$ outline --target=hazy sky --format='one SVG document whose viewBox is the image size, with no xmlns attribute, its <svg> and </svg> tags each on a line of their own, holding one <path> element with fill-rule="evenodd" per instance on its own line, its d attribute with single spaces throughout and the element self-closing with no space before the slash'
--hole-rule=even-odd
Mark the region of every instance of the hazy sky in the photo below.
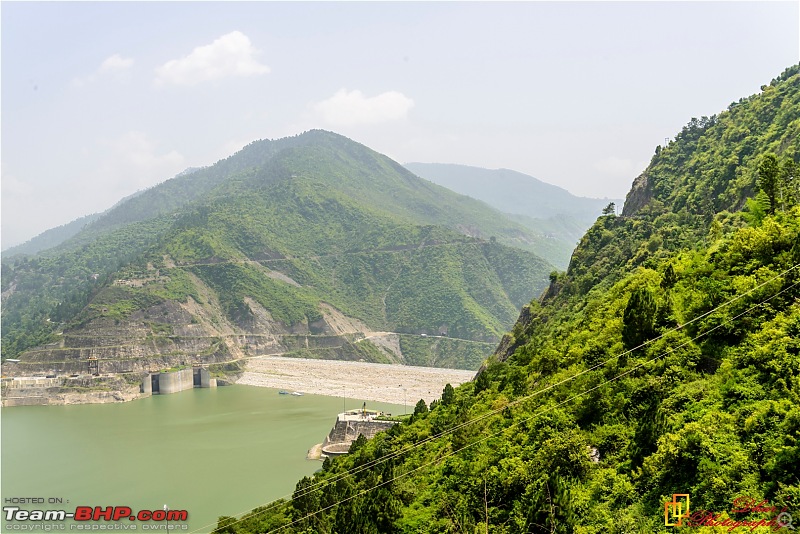
<svg viewBox="0 0 800 534">
<path fill-rule="evenodd" d="M 623 197 L 656 148 L 692 118 L 717 113 L 741 97 L 750 95 L 800 58 L 800 10 L 798 2 L 621 2 L 317 3 L 3 2 L 0 6 L 2 24 L 2 248 L 20 243 L 51 227 L 109 207 L 124 196 L 167 179 L 187 167 L 210 165 L 256 139 L 285 137 L 316 127 L 336 131 L 400 161 L 442 162 L 518 170 L 585 196 Z"/>
</svg>

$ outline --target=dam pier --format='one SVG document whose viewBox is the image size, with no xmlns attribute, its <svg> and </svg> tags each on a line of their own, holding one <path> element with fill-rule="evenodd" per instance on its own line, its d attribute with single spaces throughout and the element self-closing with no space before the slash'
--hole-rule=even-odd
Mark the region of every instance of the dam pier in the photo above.
<svg viewBox="0 0 800 534">
<path fill-rule="evenodd" d="M 213 388 L 217 387 L 217 379 L 211 377 L 207 368 L 201 367 L 194 367 L 171 371 L 167 371 L 156 373 L 150 373 L 143 378 L 141 386 L 141 393 L 145 394 L 170 394 L 194 388 Z"/>
</svg>

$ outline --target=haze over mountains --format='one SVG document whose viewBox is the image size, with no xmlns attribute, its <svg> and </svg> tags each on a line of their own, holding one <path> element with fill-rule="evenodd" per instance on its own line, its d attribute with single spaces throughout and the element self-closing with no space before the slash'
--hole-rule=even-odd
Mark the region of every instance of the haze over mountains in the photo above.
<svg viewBox="0 0 800 534">
<path fill-rule="evenodd" d="M 567 215 L 589 225 L 593 224 L 603 208 L 610 202 L 620 202 L 620 199 L 599 199 L 575 196 L 562 188 L 542 181 L 529 175 L 508 169 L 500 169 L 492 170 L 470 166 L 453 164 L 412 162 L 403 165 L 419 176 L 452 190 L 481 200 L 506 213 L 524 215 L 534 218 L 544 219 L 561 215 Z"/>
<path fill-rule="evenodd" d="M 507 218 L 530 230 L 521 242 L 510 243 L 531 250 L 560 268 L 566 268 L 571 252 L 583 233 L 596 219 L 610 202 L 614 202 L 620 211 L 622 207 L 622 199 L 599 199 L 575 196 L 564 189 L 541 181 L 531 176 L 508 169 L 492 170 L 469 166 L 454 164 L 411 162 L 403 166 L 418 176 L 450 190 L 484 202 L 505 214 Z M 3 254 L 8 257 L 20 254 L 34 254 L 57 246 L 80 232 L 86 226 L 130 199 L 146 192 L 141 191 L 123 199 L 105 212 L 86 216 L 61 226 L 46 231 L 25 243 L 4 250 Z M 189 168 L 174 177 L 178 179 L 202 169 Z"/>
<path fill-rule="evenodd" d="M 614 202 L 618 208 L 622 208 L 622 199 L 599 199 L 574 196 L 565 189 L 541 181 L 536 178 L 513 170 L 501 169 L 492 170 L 469 166 L 453 164 L 412 162 L 403 165 L 419 176 L 457 192 L 483 201 L 539 234 L 549 237 L 551 241 L 544 249 L 552 256 L 548 258 L 561 268 L 566 268 L 575 245 L 583 234 L 595 221 L 609 203 Z"/>
</svg>

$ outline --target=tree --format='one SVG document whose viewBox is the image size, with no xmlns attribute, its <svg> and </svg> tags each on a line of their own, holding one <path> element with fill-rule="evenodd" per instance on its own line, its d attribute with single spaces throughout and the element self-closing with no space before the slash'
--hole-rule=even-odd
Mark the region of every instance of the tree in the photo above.
<svg viewBox="0 0 800 534">
<path fill-rule="evenodd" d="M 351 444 L 348 451 L 349 454 L 353 454 L 365 446 L 367 442 L 367 438 L 363 434 L 359 434 L 359 435 Z"/>
<path fill-rule="evenodd" d="M 490 387 L 492 382 L 491 378 L 489 374 L 489 368 L 483 368 L 474 379 L 474 383 L 473 394 L 476 396 L 486 389 Z"/>
<path fill-rule="evenodd" d="M 213 532 L 213 534 L 235 534 L 239 531 L 236 526 L 237 525 L 237 521 L 235 517 L 227 516 L 219 516 L 217 526 Z"/>
<path fill-rule="evenodd" d="M 318 518 L 312 514 L 319 511 L 320 503 L 320 495 L 315 489 L 315 485 L 312 479 L 308 477 L 303 477 L 296 485 L 292 498 L 292 514 L 293 520 L 297 521 L 302 528 L 311 526 L 318 522 Z"/>
<path fill-rule="evenodd" d="M 443 405 L 447 405 L 451 404 L 454 400 L 455 395 L 453 387 L 448 383 L 444 388 L 441 400 Z"/>
<path fill-rule="evenodd" d="M 795 205 L 800 199 L 800 181 L 797 176 L 797 164 L 789 157 L 785 157 L 782 163 L 780 171 L 781 177 L 781 185 L 782 199 L 784 203 L 783 209 L 786 209 L 786 205 L 791 206 Z"/>
<path fill-rule="evenodd" d="M 674 271 L 672 264 L 669 264 L 664 273 L 661 284 L 661 288 L 666 290 L 670 289 L 674 286 L 677 281 L 677 277 Z"/>
<path fill-rule="evenodd" d="M 769 200 L 769 205 L 768 212 L 770 215 L 774 214 L 776 205 L 776 198 L 779 187 L 779 167 L 777 158 L 774 153 L 769 153 L 762 156 L 761 160 L 758 166 L 759 186 L 762 191 L 766 194 Z"/>
<path fill-rule="evenodd" d="M 622 340 L 626 349 L 631 349 L 640 345 L 646 340 L 651 338 L 655 332 L 654 328 L 657 309 L 657 305 L 651 291 L 647 288 L 641 288 L 634 291 L 629 300 L 623 314 Z"/>
<path fill-rule="evenodd" d="M 602 211 L 602 215 L 605 216 L 612 215 L 616 215 L 616 210 L 615 203 L 611 201 Z"/>
<path fill-rule="evenodd" d="M 417 416 L 428 412 L 428 408 L 424 400 L 425 399 L 420 399 L 416 404 L 414 412 L 413 416 Z"/>
</svg>

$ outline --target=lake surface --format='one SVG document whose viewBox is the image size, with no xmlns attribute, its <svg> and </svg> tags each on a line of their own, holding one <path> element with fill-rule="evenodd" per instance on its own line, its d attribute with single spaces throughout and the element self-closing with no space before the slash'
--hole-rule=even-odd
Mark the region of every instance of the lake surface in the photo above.
<svg viewBox="0 0 800 534">
<path fill-rule="evenodd" d="M 306 451 L 323 440 L 343 408 L 343 398 L 308 395 L 300 396 L 280 395 L 273 389 L 243 386 L 231 386 L 214 389 L 196 389 L 119 404 L 15 407 L 2 409 L 2 499 L 31 497 L 63 499 L 63 507 L 53 503 L 42 508 L 73 510 L 77 506 L 128 506 L 135 510 L 161 510 L 165 504 L 171 509 L 189 511 L 189 531 L 210 532 L 220 515 L 237 515 L 281 497 L 290 497 L 298 480 L 321 468 L 321 462 L 305 460 Z M 403 406 L 367 402 L 367 407 L 403 414 Z M 361 407 L 363 401 L 348 399 L 347 409 Z M 21 505 L 20 509 L 35 509 L 35 505 Z"/>
</svg>

